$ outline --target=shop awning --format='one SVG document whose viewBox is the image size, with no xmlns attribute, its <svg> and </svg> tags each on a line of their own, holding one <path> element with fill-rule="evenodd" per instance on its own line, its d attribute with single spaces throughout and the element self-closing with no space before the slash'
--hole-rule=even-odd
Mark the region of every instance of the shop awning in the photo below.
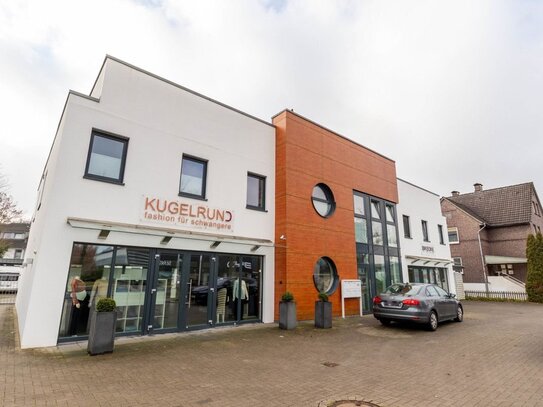
<svg viewBox="0 0 543 407">
<path fill-rule="evenodd" d="M 452 259 L 444 259 L 427 257 L 410 255 L 405 255 L 409 265 L 414 265 L 430 267 L 436 267 L 440 266 L 443 267 L 453 263 Z"/>
<path fill-rule="evenodd" d="M 223 242 L 251 245 L 255 248 L 262 246 L 274 247 L 272 240 L 229 235 L 209 233 L 151 226 L 135 224 L 130 224 L 108 221 L 68 217 L 66 223 L 75 228 L 88 229 L 100 231 L 100 233 L 109 231 L 114 232 L 155 236 L 171 239 L 172 238 L 181 238 L 214 242 L 214 247 Z"/>
<path fill-rule="evenodd" d="M 527 259 L 525 258 L 517 257 L 499 256 L 489 255 L 485 255 L 485 263 L 493 265 L 494 264 L 520 264 L 527 263 Z"/>
</svg>

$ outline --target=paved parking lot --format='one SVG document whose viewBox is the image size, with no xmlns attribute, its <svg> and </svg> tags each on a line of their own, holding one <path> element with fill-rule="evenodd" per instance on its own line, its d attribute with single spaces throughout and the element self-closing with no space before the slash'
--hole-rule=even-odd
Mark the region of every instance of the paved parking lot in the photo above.
<svg viewBox="0 0 543 407">
<path fill-rule="evenodd" d="M 304 323 L 295 331 L 283 332 L 273 325 L 256 325 L 193 333 L 118 340 L 114 354 L 91 357 L 86 354 L 83 343 L 42 350 L 20 350 L 16 348 L 12 306 L 0 305 L 0 405 L 123 406 L 327 406 L 338 400 L 364 400 L 380 406 L 543 406 L 543 305 L 465 302 L 466 315 L 463 323 L 445 323 L 434 333 L 411 327 L 383 327 L 371 317 L 336 319 L 332 330 L 315 330 L 310 323 Z"/>
</svg>

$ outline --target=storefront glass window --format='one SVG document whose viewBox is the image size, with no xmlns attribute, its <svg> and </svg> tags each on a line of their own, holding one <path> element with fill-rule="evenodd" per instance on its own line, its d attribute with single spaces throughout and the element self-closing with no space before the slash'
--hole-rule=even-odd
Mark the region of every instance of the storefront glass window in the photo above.
<svg viewBox="0 0 543 407">
<path fill-rule="evenodd" d="M 381 222 L 377 221 L 372 221 L 372 230 L 373 244 L 376 245 L 382 246 L 383 244 L 383 231 Z"/>
<path fill-rule="evenodd" d="M 402 279 L 399 261 L 398 257 L 389 256 L 390 269 L 391 281 L 392 284 L 397 283 L 401 283 Z"/>
<path fill-rule="evenodd" d="M 380 208 L 380 202 L 371 200 L 371 214 L 372 218 L 377 219 L 381 219 Z"/>
<path fill-rule="evenodd" d="M 84 336 L 88 335 L 89 309 L 94 307 L 98 299 L 107 297 L 108 293 L 110 272 L 113 255 L 113 246 L 108 246 L 85 244 L 74 244 L 72 252 L 65 294 L 59 334 L 60 337 Z"/>
<path fill-rule="evenodd" d="M 243 257 L 241 263 L 241 282 L 242 280 L 241 288 L 243 288 L 243 283 L 244 281 L 247 291 L 247 298 L 242 302 L 241 317 L 242 320 L 256 319 L 260 318 L 261 279 L 262 271 L 261 258 L 252 256 L 250 257 Z"/>
<path fill-rule="evenodd" d="M 386 221 L 389 222 L 394 223 L 395 221 L 394 211 L 394 207 L 392 205 L 388 204 L 386 206 Z"/>
<path fill-rule="evenodd" d="M 316 262 L 314 270 L 314 283 L 316 288 L 318 292 L 322 292 L 330 295 L 334 292 L 337 286 L 337 282 L 338 278 L 336 269 L 334 264 L 332 260 L 326 257 L 322 257 Z"/>
<path fill-rule="evenodd" d="M 397 241 L 396 227 L 395 225 L 387 224 L 387 234 L 388 246 L 391 247 L 396 247 L 398 246 Z"/>
<path fill-rule="evenodd" d="M 357 265 L 358 277 L 361 281 L 361 287 L 363 306 L 363 311 L 368 313 L 371 309 L 371 296 L 369 287 L 371 279 L 369 273 L 370 269 L 369 264 L 369 255 L 367 254 L 357 253 Z"/>
<path fill-rule="evenodd" d="M 354 195 L 354 211 L 355 215 L 364 216 L 365 216 L 365 198 L 359 195 L 355 194 Z"/>
<path fill-rule="evenodd" d="M 368 243 L 367 223 L 366 219 L 362 218 L 355 217 L 355 238 L 357 243 Z"/>
<path fill-rule="evenodd" d="M 114 271 L 112 285 L 112 297 L 116 301 L 117 309 L 117 323 L 116 332 L 120 333 L 127 332 L 140 331 L 142 327 L 142 323 L 147 282 L 149 258 L 149 249 L 137 248 L 120 247 L 116 250 Z M 164 307 L 166 292 L 165 280 L 159 280 L 157 287 L 156 298 L 156 306 L 160 306 Z M 155 318 L 165 315 L 163 310 L 161 315 L 155 311 Z"/>
<path fill-rule="evenodd" d="M 376 290 L 376 295 L 384 292 L 387 286 L 386 279 L 385 264 L 385 260 L 384 256 L 380 255 L 374 255 L 375 276 Z"/>
</svg>

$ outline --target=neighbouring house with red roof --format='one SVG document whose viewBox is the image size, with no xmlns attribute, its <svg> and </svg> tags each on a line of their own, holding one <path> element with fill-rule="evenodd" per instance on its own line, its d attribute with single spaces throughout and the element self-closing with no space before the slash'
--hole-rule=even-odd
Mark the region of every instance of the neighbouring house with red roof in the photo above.
<svg viewBox="0 0 543 407">
<path fill-rule="evenodd" d="M 452 196 L 441 198 L 441 210 L 447 221 L 450 247 L 455 269 L 463 271 L 465 288 L 469 290 L 485 289 L 485 280 L 488 279 L 489 291 L 523 291 L 527 273 L 526 240 L 530 233 L 540 232 L 543 227 L 543 221 L 541 204 L 533 183 L 529 182 L 521 184 L 484 190 L 482 184 L 474 183 L 474 192 L 462 194 L 453 190 Z"/>
</svg>

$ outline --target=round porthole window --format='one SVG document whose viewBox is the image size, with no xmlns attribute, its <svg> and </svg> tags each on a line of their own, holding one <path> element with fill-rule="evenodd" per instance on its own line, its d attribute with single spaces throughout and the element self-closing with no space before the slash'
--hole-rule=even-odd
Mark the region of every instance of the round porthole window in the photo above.
<svg viewBox="0 0 543 407">
<path fill-rule="evenodd" d="M 332 215 L 335 209 L 335 203 L 333 194 L 329 187 L 324 184 L 320 183 L 315 185 L 312 192 L 312 203 L 314 208 L 318 214 L 322 217 L 328 217 Z"/>
<path fill-rule="evenodd" d="M 336 268 L 334 262 L 330 258 L 326 257 L 322 257 L 316 262 L 314 269 L 314 273 L 313 277 L 315 286 L 318 292 L 323 292 L 329 295 L 334 293 L 338 285 L 338 280 L 339 280 Z"/>
</svg>

